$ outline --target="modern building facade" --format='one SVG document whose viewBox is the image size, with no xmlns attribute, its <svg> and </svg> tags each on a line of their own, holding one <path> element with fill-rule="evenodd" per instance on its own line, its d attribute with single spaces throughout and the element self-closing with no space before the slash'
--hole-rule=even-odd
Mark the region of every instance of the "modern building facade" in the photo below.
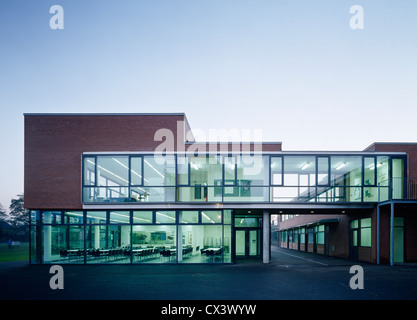
<svg viewBox="0 0 417 320">
<path fill-rule="evenodd" d="M 244 258 L 262 259 L 264 263 L 269 263 L 271 239 L 270 215 L 280 215 L 279 245 L 288 248 L 377 263 L 417 261 L 416 228 L 414 186 L 410 177 L 417 168 L 417 145 L 375 144 L 360 152 L 283 152 L 281 143 L 201 143 L 195 141 L 185 115 L 181 114 L 25 114 L 25 207 L 31 211 L 31 263 L 75 263 L 86 264 L 109 263 L 232 263 Z"/>
</svg>

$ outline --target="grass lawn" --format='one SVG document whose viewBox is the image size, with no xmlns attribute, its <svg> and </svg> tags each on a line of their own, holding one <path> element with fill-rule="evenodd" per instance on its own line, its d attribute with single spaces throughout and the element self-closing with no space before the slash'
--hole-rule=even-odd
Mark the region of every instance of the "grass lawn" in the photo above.
<svg viewBox="0 0 417 320">
<path fill-rule="evenodd" d="M 8 244 L 6 243 L 0 243 L 0 262 L 21 261 L 25 260 L 29 260 L 29 243 L 27 242 L 20 242 L 22 243 L 18 246 L 14 246 L 13 245 L 11 249 L 8 248 Z"/>
</svg>

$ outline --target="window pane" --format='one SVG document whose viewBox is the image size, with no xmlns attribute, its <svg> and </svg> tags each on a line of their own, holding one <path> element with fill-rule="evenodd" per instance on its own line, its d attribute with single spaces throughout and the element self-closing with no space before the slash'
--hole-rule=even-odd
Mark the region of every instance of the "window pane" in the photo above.
<svg viewBox="0 0 417 320">
<path fill-rule="evenodd" d="M 305 186 L 315 186 L 315 156 L 285 156 L 284 159 L 284 185 L 289 186 L 298 186 L 300 182 L 299 179 L 300 175 L 303 175 L 307 177 L 307 181 L 303 181 Z"/>
<path fill-rule="evenodd" d="M 237 169 L 237 174 L 238 184 L 241 185 L 250 187 L 251 186 L 258 186 L 269 185 L 268 159 L 268 157 L 264 157 L 257 155 L 252 156 L 241 156 L 238 158 Z"/>
<path fill-rule="evenodd" d="M 373 157 L 365 157 L 364 160 L 364 185 L 375 185 L 375 158 Z"/>
<path fill-rule="evenodd" d="M 180 215 L 179 219 L 180 219 L 179 223 L 198 223 L 198 211 L 183 211 L 179 212 Z"/>
<path fill-rule="evenodd" d="M 156 223 L 175 223 L 176 221 L 176 212 L 174 211 L 156 211 Z"/>
<path fill-rule="evenodd" d="M 132 228 L 132 253 L 133 263 L 176 263 L 176 251 L 177 247 L 176 226 L 170 226 L 162 225 L 158 226 L 154 225 L 150 226 L 146 225 L 134 225 Z"/>
<path fill-rule="evenodd" d="M 232 210 L 223 210 L 224 218 L 224 219 L 223 223 L 226 224 L 231 224 L 231 216 Z"/>
<path fill-rule="evenodd" d="M 389 158 L 386 156 L 378 156 L 377 159 L 377 183 L 381 183 L 386 182 L 389 178 Z"/>
<path fill-rule="evenodd" d="M 332 156 L 331 159 L 331 184 L 339 186 L 361 186 L 362 182 L 362 158 L 359 156 Z"/>
<path fill-rule="evenodd" d="M 371 227 L 371 218 L 367 218 L 365 219 L 361 219 L 361 224 L 360 226 L 361 228 L 366 227 Z"/>
<path fill-rule="evenodd" d="M 130 173 L 131 177 L 131 185 L 142 185 L 142 158 L 140 157 L 131 157 L 130 162 L 131 160 L 131 169 Z"/>
<path fill-rule="evenodd" d="M 404 181 L 404 160 L 402 159 L 392 159 L 392 188 L 393 198 L 396 199 L 402 199 L 403 197 Z"/>
<path fill-rule="evenodd" d="M 318 166 L 317 171 L 318 177 L 317 175 L 318 185 L 328 185 L 329 183 L 329 158 L 327 157 L 319 157 L 317 158 Z"/>
<path fill-rule="evenodd" d="M 110 211 L 110 223 L 130 223 L 130 212 L 128 211 Z"/>
<path fill-rule="evenodd" d="M 360 230 L 361 242 L 361 246 L 371 247 L 371 228 L 361 228 Z"/>
<path fill-rule="evenodd" d="M 221 223 L 222 219 L 222 215 L 221 211 L 201 211 L 201 222 L 204 223 Z"/>
<path fill-rule="evenodd" d="M 44 224 L 60 224 L 61 222 L 61 211 L 44 211 L 42 214 L 42 220 Z"/>
<path fill-rule="evenodd" d="M 83 212 L 81 211 L 65 211 L 64 214 L 65 223 L 72 224 L 82 224 L 83 222 Z"/>
<path fill-rule="evenodd" d="M 358 239 L 358 232 L 357 230 L 353 230 L 352 235 L 353 238 L 352 241 L 353 246 L 356 246 L 354 247 L 358 246 L 357 237 Z"/>
<path fill-rule="evenodd" d="M 84 185 L 95 185 L 95 158 L 93 157 L 85 157 L 84 160 Z"/>
<path fill-rule="evenodd" d="M 271 157 L 271 184 L 274 185 L 282 185 L 282 157 Z"/>
<path fill-rule="evenodd" d="M 222 166 L 220 161 L 220 157 L 211 155 L 208 157 L 194 157 L 190 158 L 190 181 L 191 185 L 197 185 L 204 186 L 202 185 L 215 186 L 222 186 Z"/>
<path fill-rule="evenodd" d="M 87 223 L 100 224 L 105 224 L 106 222 L 107 212 L 105 211 L 87 211 L 87 217 L 86 215 Z"/>
<path fill-rule="evenodd" d="M 261 227 L 260 218 L 256 217 L 244 216 L 237 216 L 239 217 L 235 217 L 235 227 Z"/>
<path fill-rule="evenodd" d="M 90 252 L 87 257 L 87 262 L 90 262 L 95 263 L 99 260 L 96 256 L 91 254 L 91 250 L 94 249 L 106 248 L 106 233 L 107 227 L 103 225 L 88 225 L 86 231 L 86 247 L 89 251 Z"/>
<path fill-rule="evenodd" d="M 175 158 L 172 156 L 160 156 L 156 155 L 154 156 L 144 156 L 144 166 L 143 170 L 144 174 L 144 186 L 175 186 Z"/>
<path fill-rule="evenodd" d="M 128 186 L 129 173 L 128 170 L 128 156 L 97 156 L 97 173 L 98 179 L 97 184 L 100 186 Z"/>
<path fill-rule="evenodd" d="M 188 158 L 185 156 L 179 156 L 181 155 L 177 156 L 177 167 L 178 173 L 177 171 L 178 177 L 178 184 L 181 185 L 188 185 L 188 179 L 189 175 L 188 174 L 188 170 L 189 166 L 188 165 Z"/>
<path fill-rule="evenodd" d="M 136 224 L 143 224 L 152 223 L 153 217 L 152 219 L 153 213 L 152 211 L 133 211 L 133 223 Z"/>
<path fill-rule="evenodd" d="M 236 157 L 232 156 L 228 157 L 224 157 L 224 184 L 227 185 L 235 185 L 235 181 L 236 165 Z"/>
</svg>

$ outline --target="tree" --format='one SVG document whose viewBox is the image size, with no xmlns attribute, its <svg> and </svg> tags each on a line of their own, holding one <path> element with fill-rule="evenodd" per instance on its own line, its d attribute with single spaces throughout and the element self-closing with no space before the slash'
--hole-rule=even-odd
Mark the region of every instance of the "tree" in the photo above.
<svg viewBox="0 0 417 320">
<path fill-rule="evenodd" d="M 0 204 L 0 221 L 7 222 L 9 219 L 9 217 L 6 212 L 2 204 Z"/>
<path fill-rule="evenodd" d="M 29 225 L 29 212 L 28 210 L 24 208 L 24 196 L 23 194 L 19 194 L 17 199 L 12 199 L 11 202 L 9 209 L 10 209 L 10 221 L 12 225 L 16 228 L 27 225 Z"/>
</svg>

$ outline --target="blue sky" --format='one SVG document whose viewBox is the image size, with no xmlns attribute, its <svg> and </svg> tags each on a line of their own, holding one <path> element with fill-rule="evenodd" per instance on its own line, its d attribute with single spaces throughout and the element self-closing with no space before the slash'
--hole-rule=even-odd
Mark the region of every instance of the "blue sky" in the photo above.
<svg viewBox="0 0 417 320">
<path fill-rule="evenodd" d="M 362 150 L 374 141 L 417 141 L 416 117 L 417 97 L 417 1 L 349 0 L 151 0 L 100 1 L 82 0 L 1 0 L 0 5 L 0 141 L 2 149 L 0 180 L 0 204 L 9 207 L 10 199 L 23 191 L 23 113 L 64 112 L 117 112 L 136 113 L 159 112 L 185 112 L 192 128 L 208 133 L 210 129 L 262 130 L 262 139 L 268 141 L 283 141 L 283 150 Z M 57 4 L 64 8 L 64 30 L 53 30 L 49 27 L 50 7 Z M 364 11 L 364 30 L 351 30 L 349 8 L 354 5 L 361 5 Z"/>
</svg>

